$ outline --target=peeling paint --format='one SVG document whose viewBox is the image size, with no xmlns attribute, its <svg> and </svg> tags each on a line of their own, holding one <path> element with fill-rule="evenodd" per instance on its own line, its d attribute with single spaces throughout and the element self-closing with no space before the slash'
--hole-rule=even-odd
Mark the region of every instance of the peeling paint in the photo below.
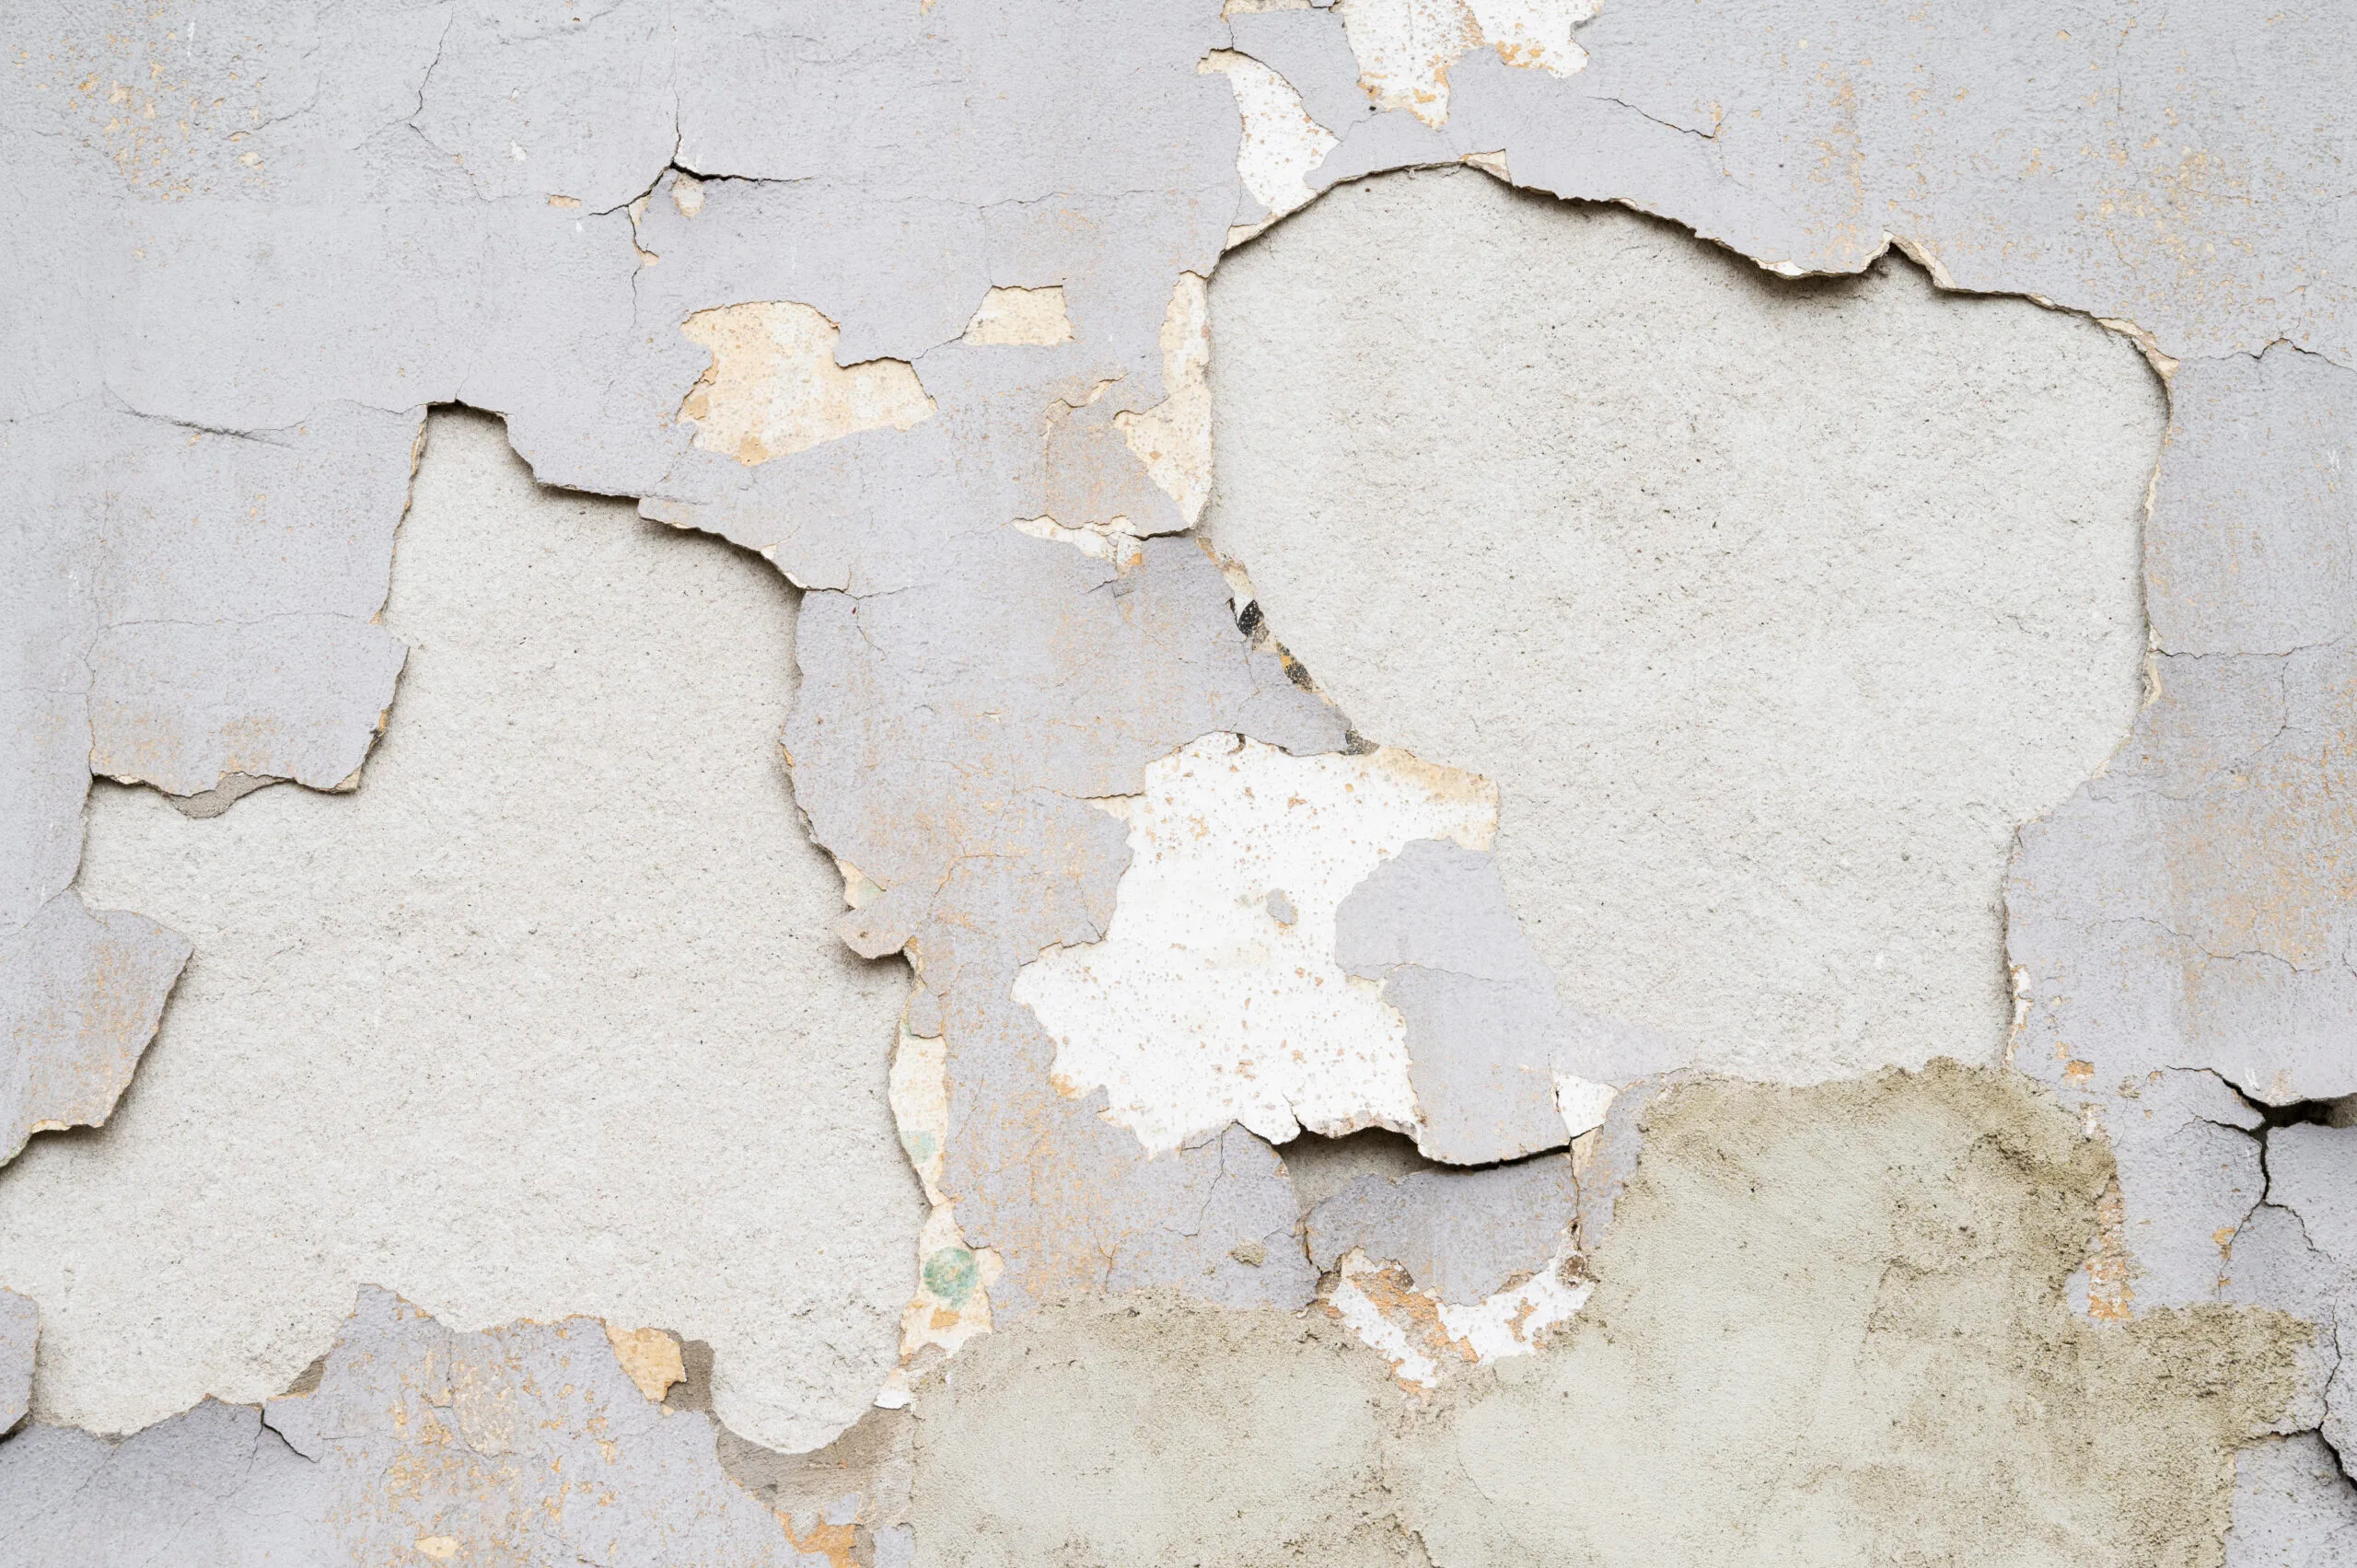
<svg viewBox="0 0 2357 1568">
<path fill-rule="evenodd" d="M 79 1120 L 107 1121 L 99 1136 L 35 1140 L 0 1182 L 0 1283 L 39 1300 L 45 1317 L 35 1418 L 116 1433 L 144 1427 L 206 1395 L 252 1401 L 280 1390 L 326 1347 L 360 1282 L 398 1289 L 461 1327 L 582 1313 L 698 1337 L 718 1348 L 717 1411 L 739 1432 L 777 1447 L 813 1446 L 865 1407 L 892 1365 L 924 1202 L 894 1144 L 883 1078 L 908 970 L 844 955 L 829 930 L 842 882 L 793 809 L 775 751 L 795 654 L 792 594 L 761 561 L 644 521 L 624 504 L 536 486 L 495 421 L 459 412 L 434 419 L 384 611 L 387 632 L 412 647 L 391 726 L 354 794 L 269 789 L 193 821 L 149 792 L 106 787 L 92 801 L 79 898 L 158 911 L 196 947 L 132 1092 L 105 1115 L 190 945 L 136 916 L 75 917 L 99 937 L 95 1005 L 55 1041 L 99 1046 Z"/>
<path fill-rule="evenodd" d="M 1408 1132 L 1419 1121 L 1403 1027 L 1368 985 L 1353 981 L 1334 958 L 1334 913 L 1345 895 L 1383 860 L 1416 840 L 1446 837 L 1469 846 L 1485 845 L 1495 828 L 1495 791 L 1480 778 L 1429 767 L 1399 753 L 1295 758 L 1257 741 L 1214 735 L 1147 767 L 1143 794 L 1103 803 L 1128 823 L 1132 857 L 1103 942 L 1051 948 L 1016 976 L 1014 993 L 1056 1039 L 1055 1075 L 1067 1095 L 1109 1089 L 1108 1119 L 1132 1131 L 1149 1154 L 1168 1151 L 1235 1121 L 1280 1143 L 1305 1127 L 1329 1136 L 1375 1125 Z M 1265 905 L 1279 891 L 1297 912 L 1292 923 L 1278 923 Z"/>
<path fill-rule="evenodd" d="M 1067 313 L 1063 288 L 1060 285 L 1036 287 L 993 286 L 977 308 L 959 341 L 970 346 L 1051 346 L 1074 340 L 1075 334 Z"/>
<path fill-rule="evenodd" d="M 810 306 L 789 301 L 735 305 L 693 313 L 681 323 L 682 335 L 711 352 L 712 362 L 680 405 L 679 421 L 695 427 L 694 444 L 752 466 L 865 431 L 888 428 L 904 431 L 932 415 L 935 407 L 907 362 L 879 359 L 842 367 L 834 359 L 840 329 Z"/>
<path fill-rule="evenodd" d="M 1586 64 L 1587 53 L 1573 38 L 1579 25 L 1596 14 L 1596 7 L 1580 0 L 1334 0 L 1361 68 L 1363 87 L 1379 109 L 1407 110 L 1435 130 L 1448 122 L 1450 67 L 1468 52 L 1488 47 L 1507 65 L 1542 70 L 1557 77 L 1568 76 Z"/>
<path fill-rule="evenodd" d="M 1200 518 L 1210 495 L 1212 459 L 1212 406 L 1206 377 L 1211 350 L 1205 278 L 1188 272 L 1175 284 L 1159 337 L 1165 400 L 1142 412 L 1117 413 L 1114 424 L 1156 484 L 1177 505 L 1182 527 L 1191 528 Z"/>
<path fill-rule="evenodd" d="M 2317 1568 L 2352 1551 L 2346 1153 L 2350 533 L 2349 15 L 2224 6 L 2009 28 L 1936 11 L 1680 0 L 1237 0 L 1164 6 L 609 7 L 540 18 L 439 7 L 87 8 L 34 0 L 0 18 L 17 254 L 0 412 L 0 1002 L 16 1054 L 0 1121 L 105 1123 L 29 1142 L 0 1175 L 0 1275 L 40 1301 L 29 1424 L 0 1441 L 0 1564 L 552 1561 L 1465 1568 L 1493 1562 L 2212 1563 Z M 1330 895 L 1317 971 L 1363 1003 L 1340 1126 L 1380 1099 L 1445 1167 L 1360 1163 L 1446 1224 L 1345 1215 L 1314 1132 L 1276 1149 L 1220 1109 L 1248 1063 L 1270 1129 L 1301 1121 L 1240 1040 L 1244 995 L 1200 975 L 1148 1109 L 1210 1124 L 1151 1153 L 1108 1085 L 1056 1084 L 1058 1043 L 1012 991 L 1136 935 L 1141 784 L 1185 749 L 1238 735 L 1281 770 L 1414 756 L 1495 782 L 1495 843 L 1421 881 L 1446 833 L 1387 850 Z M 453 598 L 511 610 L 519 654 L 458 725 L 435 702 L 467 643 L 385 595 L 427 407 L 497 409 L 544 492 L 485 470 L 476 536 L 505 546 L 520 493 L 592 518 L 519 584 L 482 561 Z M 642 557 L 643 517 L 743 545 L 667 541 L 806 588 L 795 643 L 766 641 Z M 1218 401 L 1271 336 L 1317 344 L 1351 323 L 1353 287 L 1391 311 L 1361 349 L 1365 398 L 1297 373 L 1245 415 Z M 1202 931 L 1284 943 L 1326 918 L 1295 887 L 1248 888 L 1206 873 Z M 2107 419 L 2103 491 L 1990 539 L 2015 486 Z M 1291 282 L 1257 330 L 1245 298 L 1284 252 L 1387 203 L 1419 221 Z M 1914 735 L 1938 798 L 1896 832 L 1851 811 Z M 1989 673 L 1991 647 L 2063 664 L 2116 641 L 2101 723 L 2074 689 Z M 1889 606 L 1984 620 L 1827 669 Z M 1598 588 L 1648 572 L 1694 620 L 1667 644 Z M 1137 1079 L 1138 997 L 1072 995 Z M 784 771 L 744 698 L 797 668 Z M 644 687 L 612 730 L 565 698 L 581 671 Z M 1339 1301 L 1434 1376 L 1408 1390 L 1331 1314 Z M 487 801 L 523 798 L 512 864 L 477 858 Z M 1811 759 L 1799 784 L 1742 741 L 1746 723 Z M 1607 237 L 1557 275 L 1544 222 Z M 2013 1069 L 1853 1075 L 1946 1052 Z M 1826 553 L 1760 552 L 1762 517 Z"/>
<path fill-rule="evenodd" d="M 118 911 L 89 912 L 71 890 L 54 897 L 24 928 L 0 941 L 0 1022 L 6 1025 L 8 1051 L 6 1078 L 0 1087 L 0 1163 L 17 1157 L 35 1132 L 104 1123 L 113 1109 L 155 1032 L 168 995 L 191 955 L 188 939 L 144 917 Z"/>
</svg>

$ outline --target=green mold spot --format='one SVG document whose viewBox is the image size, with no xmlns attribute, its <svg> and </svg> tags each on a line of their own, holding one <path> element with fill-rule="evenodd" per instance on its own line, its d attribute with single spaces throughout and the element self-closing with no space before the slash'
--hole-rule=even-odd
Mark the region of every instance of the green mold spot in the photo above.
<svg viewBox="0 0 2357 1568">
<path fill-rule="evenodd" d="M 922 1271 L 923 1283 L 928 1292 L 952 1308 L 961 1308 L 979 1284 L 979 1269 L 973 1254 L 964 1247 L 946 1247 L 935 1251 L 924 1260 Z"/>
</svg>

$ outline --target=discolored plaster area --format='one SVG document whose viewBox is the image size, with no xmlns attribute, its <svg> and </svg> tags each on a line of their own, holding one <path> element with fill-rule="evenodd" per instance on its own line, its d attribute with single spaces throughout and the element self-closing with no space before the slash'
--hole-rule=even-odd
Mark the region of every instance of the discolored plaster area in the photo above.
<svg viewBox="0 0 2357 1568">
<path fill-rule="evenodd" d="M 1316 1317 L 1220 1313 L 1165 1297 L 1054 1307 L 982 1343 L 918 1400 L 914 1514 L 920 1562 L 2217 1562 L 2235 1486 L 2235 1445 L 2270 1431 L 2293 1402 L 2307 1326 L 2282 1313 L 2211 1307 L 2098 1326 L 2071 1309 L 2064 1283 L 2093 1243 L 2110 1159 L 2049 1097 L 2005 1071 L 1944 1063 L 1801 1090 L 1704 1079 L 1655 1099 L 1644 1116 L 1645 1150 L 1595 1264 L 1599 1283 L 1585 1309 L 1538 1353 L 1470 1375 L 1427 1400 L 1372 1378 Z"/>
<path fill-rule="evenodd" d="M 776 738 L 793 686 L 794 593 L 758 559 L 640 520 L 627 505 L 537 488 L 492 418 L 456 412 L 431 420 L 412 506 L 401 528 L 384 628 L 409 649 L 392 729 L 354 793 L 261 790 L 215 819 L 192 819 L 149 791 L 96 794 L 79 889 L 86 900 L 153 910 L 197 946 L 133 1096 L 99 1132 L 38 1144 L 0 1186 L 0 1276 L 42 1306 L 39 1417 L 118 1434 L 141 1428 L 207 1396 L 249 1401 L 279 1392 L 325 1348 L 364 1283 L 397 1290 L 459 1329 L 588 1312 L 629 1325 L 659 1324 L 716 1346 L 714 1407 L 736 1430 L 781 1448 L 817 1446 L 859 1412 L 890 1365 L 923 1206 L 886 1109 L 886 1072 L 907 971 L 845 953 L 830 933 L 842 886 L 784 792 Z"/>
<path fill-rule="evenodd" d="M 2351 334 L 2349 18 L 2236 6 L 2050 16 L 1490 0 L 736 7 L 643 0 L 566 13 L 170 1 L 0 15 L 0 180 L 14 197 L 0 419 L 0 1393 L 31 1411 L 0 1443 L 0 1562 L 603 1562 L 1850 1561 L 2333 1563 L 2349 1530 L 2343 787 Z M 435 420 L 420 506 L 465 449 L 449 602 L 498 610 L 471 677 L 394 560 L 429 407 L 495 411 Z M 1533 881 L 1527 777 L 1489 747 L 1534 736 L 1659 810 L 1586 808 L 1553 838 L 1585 859 Z M 1242 424 L 1222 400 L 1274 341 L 1329 356 Z M 1380 485 L 1379 549 L 1330 542 L 1328 499 Z M 1745 550 L 1638 549 L 1681 523 L 1750 527 Z M 1630 548 L 1527 598 L 1605 523 Z M 1324 374 L 1376 383 L 1366 402 L 1302 411 Z M 1567 946 L 1561 906 L 1629 906 Z M 2118 507 L 2030 506 L 2084 480 Z M 1417 811 L 1380 784 L 1446 784 Z"/>
<path fill-rule="evenodd" d="M 1336 1326 L 1278 1312 L 1219 1310 L 1158 1292 L 1113 1302 L 1077 1302 L 1049 1308 L 980 1343 L 918 1403 L 911 1523 L 918 1563 L 1138 1562 L 1415 1562 L 1414 1550 L 1389 1518 L 1382 1463 L 1386 1429 L 1398 1419 L 1396 1394 L 1379 1365 Z"/>
<path fill-rule="evenodd" d="M 2010 1021 L 1998 897 L 2014 829 L 2059 805 L 2120 744 L 2142 698 L 2142 516 L 2165 421 L 2160 384 L 2129 342 L 2029 302 L 1943 296 L 1895 258 L 1859 280 L 1791 285 L 1632 214 L 1531 199 L 1470 171 L 1394 175 L 1348 187 L 1233 257 L 1214 285 L 1221 487 L 1208 532 L 1248 572 L 1260 612 L 1363 732 L 1495 780 L 1502 792 L 1497 866 L 1520 920 L 1573 1006 L 1661 1034 L 1678 1060 L 1767 1078 L 1817 1077 L 1944 1054 L 1994 1061 Z"/>
</svg>

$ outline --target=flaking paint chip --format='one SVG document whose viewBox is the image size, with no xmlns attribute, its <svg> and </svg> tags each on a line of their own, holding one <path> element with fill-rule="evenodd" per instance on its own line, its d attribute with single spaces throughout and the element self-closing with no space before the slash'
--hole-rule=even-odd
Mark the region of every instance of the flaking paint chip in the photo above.
<svg viewBox="0 0 2357 1568">
<path fill-rule="evenodd" d="M 968 324 L 960 341 L 970 346 L 1050 346 L 1074 340 L 1062 285 L 1035 287 L 991 287 Z"/>
<path fill-rule="evenodd" d="M 694 312 L 680 324 L 683 335 L 713 353 L 713 362 L 682 401 L 679 421 L 696 426 L 693 444 L 751 466 L 860 432 L 884 428 L 905 430 L 933 414 L 935 406 L 908 362 L 883 358 L 842 367 L 834 359 L 839 326 L 807 304 L 781 301 L 737 304 Z"/>
<path fill-rule="evenodd" d="M 605 1330 L 621 1369 L 650 1401 L 661 1402 L 670 1387 L 686 1379 L 683 1354 L 679 1341 L 662 1330 L 650 1328 L 624 1330 L 607 1323 Z"/>
</svg>

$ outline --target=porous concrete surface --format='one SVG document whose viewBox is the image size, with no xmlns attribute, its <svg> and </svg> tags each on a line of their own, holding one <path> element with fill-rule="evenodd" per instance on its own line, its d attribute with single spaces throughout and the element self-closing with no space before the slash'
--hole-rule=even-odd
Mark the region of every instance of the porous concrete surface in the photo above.
<svg viewBox="0 0 2357 1568">
<path fill-rule="evenodd" d="M 907 970 L 845 953 L 830 934 L 842 881 L 807 835 L 784 784 L 777 736 L 793 686 L 794 592 L 757 558 L 639 519 L 626 505 L 536 487 L 494 419 L 456 412 L 434 419 L 397 551 L 385 625 L 410 647 L 389 734 L 355 793 L 263 789 L 215 819 L 191 820 L 151 791 L 103 788 L 93 796 L 82 897 L 151 911 L 197 944 L 136 1089 L 100 1132 L 39 1143 L 0 1189 L 0 1278 L 44 1308 L 36 1408 L 41 1420 L 130 1432 L 211 1395 L 236 1401 L 275 1395 L 326 1347 L 363 1283 L 396 1289 L 460 1330 L 585 1312 L 711 1341 L 721 1419 L 774 1448 L 815 1447 L 859 1413 L 891 1363 L 923 1204 L 893 1137 L 884 1082 Z"/>
<path fill-rule="evenodd" d="M 1708 1080 L 1655 1099 L 1638 1170 L 1596 1263 L 1600 1282 L 1587 1307 L 1545 1351 L 1467 1377 L 1425 1404 L 1376 1384 L 1318 1322 L 1151 1296 L 1051 1308 L 981 1342 L 919 1397 L 913 1518 L 920 1562 L 1338 1562 L 1404 1526 L 1436 1568 L 1529 1562 L 1807 1565 L 1904 1562 L 2124 1564 L 2218 1562 L 2235 1485 L 2235 1446 L 2264 1434 L 2294 1398 L 2305 1324 L 2284 1314 L 2208 1307 L 2099 1326 L 2071 1310 L 2064 1283 L 2092 1243 L 2111 1161 L 2049 1096 L 2006 1071 L 1934 1065 L 1799 1089 Z"/>
<path fill-rule="evenodd" d="M 369 788 L 406 654 L 383 609 L 413 446 L 431 404 L 481 408 L 542 480 L 755 550 L 804 590 L 784 787 L 853 905 L 833 934 L 850 951 L 906 957 L 893 1128 L 933 1206 L 902 1259 L 901 1357 L 876 1396 L 938 1409 L 968 1357 L 1143 1291 L 1195 1326 L 1128 1354 L 1147 1376 L 1167 1361 L 1211 1481 L 1249 1444 L 1185 1347 L 1334 1317 L 1399 1411 L 1498 1409 L 1510 1366 L 1540 1388 L 1591 1304 L 1659 1354 L 1608 1283 L 1654 1112 L 1695 1082 L 1685 1040 L 1590 1077 L 1572 1144 L 1583 1256 L 1567 1256 L 1469 1317 L 1354 1247 L 1321 1278 L 1300 1225 L 1341 1178 L 1422 1171 L 1470 1224 L 1514 1228 L 1405 1138 L 1206 1127 L 1156 1154 L 1056 1070 L 1057 1040 L 1011 993 L 1050 949 L 1101 946 L 1132 864 L 1108 806 L 1207 740 L 1303 760 L 1391 749 L 1411 736 L 1334 705 L 1250 579 L 1202 550 L 1221 275 L 1375 175 L 1464 164 L 1527 192 L 1655 214 L 1655 320 L 1672 344 L 1695 319 L 1751 332 L 1729 292 L 1832 327 L 1721 345 L 1757 419 L 1823 447 L 1748 449 L 1782 475 L 1887 429 L 1974 495 L 2012 481 L 1963 406 L 1903 395 L 2019 385 L 2014 361 L 1929 366 L 1919 344 L 1828 380 L 1810 366 L 1850 339 L 1917 319 L 1934 347 L 2052 303 L 2044 331 L 2133 341 L 2169 387 L 2143 543 L 2150 701 L 2065 805 L 2025 824 L 2005 885 L 2006 1062 L 2045 1086 L 2110 1172 L 2042 1343 L 2181 1346 L 2187 1322 L 2268 1334 L 2282 1309 L 2316 1331 L 2289 1353 L 2294 1388 L 2258 1437 L 2231 1397 L 2172 1427 L 2151 1472 L 2186 1483 L 2147 1517 L 2100 1442 L 2079 1469 L 2024 1404 L 1905 1426 L 1892 1452 L 1939 1481 L 1929 1506 L 2007 1473 L 1991 1445 L 2028 1436 L 2048 1489 L 1997 1499 L 1992 1518 L 2108 1532 L 2063 1560 L 2216 1562 L 2217 1454 L 2244 1431 L 2235 1561 L 2346 1556 L 2339 1521 L 2351 1492 L 2332 1448 L 2342 1264 L 2304 1222 L 2345 1200 L 2290 1179 L 2340 1110 L 2356 998 L 2342 645 L 2357 604 L 2347 8 L 2139 7 L 2014 26 L 1970 11 L 1735 0 L 991 1 L 718 7 L 638 0 L 578 11 L 51 0 L 0 8 L 0 937 L 39 1040 L 137 1076 L 110 1120 L 219 1138 L 171 1202 L 316 1181 L 312 1153 L 272 1121 L 279 1057 L 249 1103 L 153 1094 L 138 1054 L 192 940 L 192 995 L 240 933 L 89 904 L 140 936 L 118 965 L 68 916 L 94 775 L 264 835 L 319 789 Z M 911 1489 L 915 1417 L 874 1408 L 821 1448 L 784 1455 L 705 1421 L 737 1356 L 658 1321 L 386 1329 L 376 1295 L 339 1332 L 374 1369 L 331 1446 L 297 1455 L 255 1405 L 202 1402 L 120 1442 L 37 1420 L 0 1443 L 0 1538 L 20 1561 L 350 1561 L 356 1519 L 387 1561 L 759 1560 L 781 1544 L 865 1568 L 955 1553 L 955 1510 Z M 1542 1009 L 1448 939 L 1534 924 L 1527 890 L 1493 877 L 1368 877 L 1399 938 L 1382 978 L 1323 970 L 1438 1042 L 1436 1105 L 1481 1135 L 1529 1125 L 1537 1097 L 1488 1094 Z M 1451 1532 L 1534 1530 L 1446 1466 L 1417 1524 L 1403 1488 L 1303 1550 L 1351 1561 L 1466 1561 Z M 1214 1561 L 1295 1527 L 1262 1509 L 1248 1528 L 1199 1497 L 1148 1530 L 1056 1504 L 989 1538 Z M 253 1237 L 202 1231 L 135 1280 L 83 1272 L 67 1298 L 169 1354 L 186 1320 L 166 1297 Z M 1627 1496 L 1539 1467 L 1567 1528 L 1677 1506 L 1705 1519 L 1761 1472 L 1717 1478 L 1715 1451 Z M 691 1095 L 637 1123 L 680 1169 L 746 1169 L 771 1144 Z M 1862 1273 L 1884 1209 L 1815 1201 L 1773 1218 L 1822 1216 L 1813 1254 L 1768 1308 Z M 1481 445 L 1512 457 L 1547 361 L 1504 355 L 1466 387 Z M 729 1313 L 766 1312 L 770 1233 L 683 1232 Z M 528 1185 L 539 1103 L 475 1141 L 481 1190 Z M 111 1133 L 41 1129 L 32 1075 L 0 1080 L 45 1172 L 107 1147 Z M 1794 1102 L 1845 1144 L 1805 1173 L 1852 1177 L 1883 1124 L 1840 1097 Z M 1698 431 L 1671 410 L 1622 454 L 1643 486 L 1694 455 Z M 1681 997 L 1810 936 L 1746 931 L 1698 974 L 1668 977 Z M 1857 1043 L 1836 1029 L 1769 1052 L 1762 1077 L 1805 1079 Z M 518 1295 L 656 1294 L 654 1273 L 574 1253 L 591 1281 Z M 830 1174 L 860 1108 L 795 1101 Z M 1966 997 L 1937 1046 L 1990 1061 L 1989 996 Z M 1305 905 L 1271 896 L 1164 927 L 1278 926 Z M 1196 1020 L 1232 1044 L 1253 988 L 1207 986 Z M 1572 989 L 1542 937 L 1562 1016 L 1657 1039 Z M 1747 1362 L 1662 1429 L 1692 1451 Z M 1474 259 L 1456 293 L 1508 290 L 1542 259 Z M 794 1423 L 827 1436 L 857 1407 L 816 1387 Z M 1798 1400 L 1767 1434 L 1773 1454 L 1820 1451 Z M 538 1426 L 515 1446 L 479 1417 L 485 1386 Z M 2046 1321 L 2048 1267 L 2011 1273 L 2022 1321 Z M 1349 255 L 1344 279 L 1406 274 L 1414 249 Z M 689 793 L 730 827 L 772 819 L 726 790 Z M 597 1399 L 535 1385 L 586 1351 Z M 1760 640 L 1741 623 L 1697 662 L 1737 668 Z M 2018 1539 L 1973 1539 L 1953 1555 L 2053 1561 Z M 1817 1474 L 1782 1471 L 1791 1508 L 1841 1495 Z M 448 1262 L 526 1283 L 507 1245 Z M 585 1507 L 535 1466 L 611 1482 Z M 705 944 L 711 889 L 668 907 Z M 779 1533 L 740 1537 L 741 1496 L 770 1506 Z M 1558 1418 L 1538 1430 L 1547 1464 L 1578 1451 Z M 568 1044 L 538 1080 L 569 1109 Z M 1903 728 L 1829 740 L 1869 760 Z M 1689 1259 L 1727 1259 L 1724 1235 L 1686 1238 Z M 286 865 L 330 852 L 331 833 L 288 844 Z"/>
<path fill-rule="evenodd" d="M 1415 1562 L 1417 1555 L 1390 1521 L 1384 1467 L 1387 1428 L 1400 1416 L 1400 1399 L 1378 1363 L 1333 1323 L 1267 1310 L 1216 1310 L 1172 1295 L 1147 1292 L 1119 1302 L 1081 1301 L 1049 1308 L 977 1343 L 918 1400 L 911 1516 L 919 1564 L 1019 1566 L 1046 1562 L 1193 1564 Z"/>
<path fill-rule="evenodd" d="M 1493 779 L 1503 791 L 1497 859 L 1514 906 L 1573 1007 L 1672 1035 L 1690 1062 L 1771 1079 L 1819 1077 L 1945 1054 L 1995 1061 L 2010 1017 L 1998 900 L 2014 829 L 2062 802 L 2121 742 L 2142 698 L 2141 517 L 2166 417 L 2161 386 L 2131 344 L 2090 321 L 2014 299 L 1943 298 L 1917 269 L 1889 259 L 1859 280 L 1789 285 L 1636 215 L 1529 198 L 1470 170 L 1387 176 L 1347 187 L 1233 255 L 1213 283 L 1219 487 L 1207 528 L 1217 549 L 1246 565 L 1262 615 L 1364 734 Z"/>
</svg>

